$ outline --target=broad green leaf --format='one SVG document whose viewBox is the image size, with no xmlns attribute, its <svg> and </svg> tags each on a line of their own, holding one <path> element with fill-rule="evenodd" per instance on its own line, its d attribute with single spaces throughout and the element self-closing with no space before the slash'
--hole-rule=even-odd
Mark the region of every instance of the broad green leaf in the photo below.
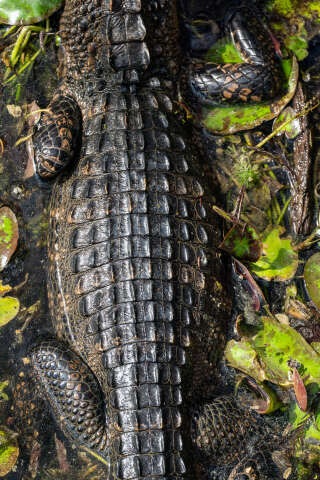
<svg viewBox="0 0 320 480">
<path fill-rule="evenodd" d="M 320 309 L 320 251 L 311 256 L 307 261 L 305 265 L 304 272 L 304 278 L 306 287 L 310 297 L 314 304 Z"/>
<path fill-rule="evenodd" d="M 248 325 L 243 322 L 238 326 L 238 330 L 241 334 L 243 338 L 239 341 L 232 340 L 228 342 L 225 355 L 230 365 L 244 372 L 260 382 L 264 380 L 286 387 L 292 387 L 294 382 L 291 363 L 295 362 L 299 365 L 298 370 L 301 377 L 306 377 L 305 385 L 313 383 L 320 384 L 320 356 L 316 352 L 297 331 L 288 325 L 282 324 L 272 317 L 267 317 L 263 316 L 261 319 L 261 324 L 257 326 L 252 326 Z"/>
<path fill-rule="evenodd" d="M 236 369 L 237 369 L 250 376 L 259 382 L 263 382 L 266 378 L 264 366 L 260 364 L 258 356 L 256 352 L 249 341 L 242 339 L 244 340 L 239 341 L 231 340 L 227 343 L 225 351 L 225 356 L 227 360 L 229 365 Z"/>
<path fill-rule="evenodd" d="M 17 298 L 6 296 L 8 297 L 4 297 L 0 298 L 0 327 L 4 326 L 5 325 L 10 321 L 15 318 L 19 311 L 20 305 L 19 301 Z"/>
<path fill-rule="evenodd" d="M 290 238 L 280 238 L 280 235 L 284 232 L 284 228 L 280 226 L 277 226 L 266 232 L 263 239 L 263 254 L 257 262 L 251 264 L 251 271 L 255 273 L 258 276 L 266 280 L 286 281 L 293 277 L 298 267 L 298 253 L 293 249 Z"/>
<path fill-rule="evenodd" d="M 18 223 L 15 215 L 11 209 L 7 207 L 2 207 L 0 210 L 0 271 L 3 270 L 9 261 L 17 246 L 18 238 L 19 234 L 18 229 Z"/>
<path fill-rule="evenodd" d="M 3 23 L 13 25 L 29 25 L 40 21 L 50 16 L 54 12 L 60 8 L 63 3 L 63 0 L 0 0 L 0 23 Z"/>
</svg>

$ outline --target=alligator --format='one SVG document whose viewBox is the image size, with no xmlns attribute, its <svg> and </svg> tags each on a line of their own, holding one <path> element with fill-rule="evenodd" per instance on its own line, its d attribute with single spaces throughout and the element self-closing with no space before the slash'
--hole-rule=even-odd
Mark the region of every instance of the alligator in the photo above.
<svg viewBox="0 0 320 480">
<path fill-rule="evenodd" d="M 54 182 L 51 196 L 48 253 L 49 262 L 48 299 L 56 339 L 44 341 L 33 348 L 26 363 L 39 395 L 47 401 L 58 425 L 70 441 L 95 453 L 108 464 L 104 479 L 176 480 L 202 478 L 194 464 L 194 447 L 191 437 L 191 407 L 211 403 L 217 392 L 217 362 L 223 351 L 231 301 L 225 263 L 218 248 L 221 232 L 219 220 L 211 207 L 216 203 L 214 174 L 208 174 L 207 159 L 190 123 L 185 121 L 178 80 L 196 97 L 209 102 L 218 95 L 229 99 L 235 92 L 239 76 L 234 66 L 202 66 L 181 68 L 182 51 L 177 1 L 171 0 L 67 0 L 59 24 L 64 55 L 61 84 L 48 107 L 43 113 L 34 133 L 34 155 L 39 177 Z M 235 27 L 237 44 L 254 45 L 251 38 Z M 252 46 L 256 65 L 246 69 L 270 72 Z M 251 87 L 242 85 L 237 94 L 244 101 L 253 95 Z M 229 21 L 239 28 L 240 18 L 236 12 Z M 270 74 L 264 86 L 274 94 Z"/>
</svg>

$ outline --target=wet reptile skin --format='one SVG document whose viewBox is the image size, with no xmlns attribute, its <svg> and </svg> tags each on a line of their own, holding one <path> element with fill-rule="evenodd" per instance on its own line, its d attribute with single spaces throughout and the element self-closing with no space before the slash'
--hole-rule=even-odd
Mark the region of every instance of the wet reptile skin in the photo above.
<svg viewBox="0 0 320 480">
<path fill-rule="evenodd" d="M 51 195 L 49 238 L 49 255 L 50 267 L 48 289 L 50 310 L 58 341 L 42 343 L 31 354 L 32 373 L 41 393 L 49 402 L 58 424 L 72 442 L 90 448 L 111 463 L 105 474 L 105 479 L 178 480 L 196 478 L 191 440 L 190 408 L 212 400 L 216 390 L 216 362 L 223 350 L 227 320 L 230 313 L 230 297 L 226 288 L 225 269 L 217 249 L 220 238 L 219 220 L 212 210 L 214 202 L 212 179 L 204 174 L 206 160 L 193 142 L 190 126 L 183 122 L 177 101 L 179 97 L 177 82 L 181 60 L 176 2 L 172 0 L 95 0 L 87 1 L 67 0 L 61 20 L 60 32 L 65 53 L 61 86 L 37 127 L 34 138 L 35 154 L 39 175 L 49 178 L 60 172 L 70 162 L 68 169 L 58 177 Z"/>
<path fill-rule="evenodd" d="M 37 348 L 32 355 L 33 368 L 64 432 L 77 443 L 86 445 L 112 461 L 105 478 L 150 480 L 194 478 L 191 470 L 185 475 L 182 434 L 186 437 L 184 448 L 190 443 L 188 406 L 202 398 L 210 398 L 215 388 L 215 363 L 224 346 L 223 332 L 229 309 L 222 264 L 216 248 L 220 237 L 217 218 L 212 211 L 212 187 L 203 174 L 204 160 L 190 142 L 190 127 L 184 126 L 175 113 L 176 107 L 179 48 L 176 4 L 172 1 L 138 1 L 108 2 L 103 0 L 79 3 L 71 0 L 66 2 L 60 30 L 65 52 L 63 83 L 49 108 L 52 112 L 43 116 L 35 136 L 35 150 L 41 176 L 65 163 L 77 149 L 68 172 L 57 180 L 51 196 L 49 248 L 50 271 L 48 288 L 51 316 L 61 345 L 46 343 Z M 82 134 L 75 142 L 80 123 Z"/>
</svg>

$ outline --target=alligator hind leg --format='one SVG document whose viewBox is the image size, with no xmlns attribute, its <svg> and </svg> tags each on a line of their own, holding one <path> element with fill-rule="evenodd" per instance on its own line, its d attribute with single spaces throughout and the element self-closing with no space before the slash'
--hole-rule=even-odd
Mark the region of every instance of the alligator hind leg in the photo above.
<svg viewBox="0 0 320 480">
<path fill-rule="evenodd" d="M 187 87 L 196 100 L 205 105 L 214 105 L 218 103 L 238 103 L 250 101 L 258 102 L 272 98 L 278 93 L 281 85 L 281 73 L 280 66 L 273 43 L 273 39 L 265 26 L 261 23 L 250 9 L 242 7 L 229 13 L 228 28 L 234 43 L 244 63 L 231 63 L 221 64 L 197 61 L 191 64 L 186 75 Z"/>
<path fill-rule="evenodd" d="M 275 480 L 283 478 L 271 458 L 270 450 L 276 449 L 280 441 L 278 437 L 259 415 L 240 406 L 232 396 L 223 396 L 216 399 L 210 404 L 205 405 L 193 412 L 191 433 L 193 445 L 200 458 L 200 462 L 205 468 L 209 468 L 214 474 L 213 478 L 221 480 Z"/>
<path fill-rule="evenodd" d="M 33 350 L 26 362 L 27 370 L 26 375 L 30 380 L 26 377 L 25 385 L 30 383 L 36 385 L 35 395 L 49 405 L 55 421 L 68 439 L 75 444 L 93 452 L 101 458 L 106 457 L 106 422 L 104 412 L 104 407 L 99 385 L 91 370 L 84 364 L 80 358 L 67 348 L 55 342 L 45 342 Z M 25 405 L 23 398 L 26 393 L 18 385 L 16 395 L 15 408 L 20 410 L 14 413 L 14 417 L 21 415 L 22 406 Z M 36 398 L 32 404 L 36 404 Z M 28 410 L 33 409 L 29 405 Z"/>
<path fill-rule="evenodd" d="M 41 178 L 48 179 L 54 178 L 63 169 L 69 164 L 78 146 L 81 118 L 80 110 L 74 99 L 68 96 L 64 96 L 58 92 L 54 97 L 46 110 L 41 115 L 40 121 L 36 124 L 33 138 L 35 162 L 38 174 Z"/>
</svg>

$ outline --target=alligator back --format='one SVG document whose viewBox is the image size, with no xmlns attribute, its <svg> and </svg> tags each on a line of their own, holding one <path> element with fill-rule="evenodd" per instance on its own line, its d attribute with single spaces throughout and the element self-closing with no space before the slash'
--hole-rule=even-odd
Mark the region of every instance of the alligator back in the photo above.
<svg viewBox="0 0 320 480">
<path fill-rule="evenodd" d="M 185 474 L 181 431 L 188 442 L 187 405 L 196 398 L 209 398 L 214 387 L 214 370 L 217 350 L 223 347 L 223 313 L 227 304 L 220 259 L 216 249 L 219 236 L 217 221 L 212 211 L 213 199 L 209 182 L 203 173 L 203 158 L 191 143 L 191 133 L 174 112 L 173 99 L 177 97 L 174 79 L 176 72 L 177 39 L 168 37 L 176 18 L 175 2 L 149 2 L 141 9 L 138 1 L 83 3 L 83 10 L 74 7 L 76 2 L 67 2 L 61 25 L 62 37 L 67 49 L 63 93 L 78 102 L 82 116 L 82 139 L 78 146 L 79 155 L 70 171 L 57 180 L 52 193 L 49 250 L 50 267 L 49 298 L 53 321 L 59 337 L 86 362 L 99 382 L 104 400 L 105 431 L 96 430 L 96 445 L 110 457 L 111 467 L 110 477 L 118 479 L 181 479 Z M 77 31 L 96 37 L 71 44 L 70 21 Z M 88 15 L 92 16 L 94 34 L 89 31 Z M 162 41 L 155 45 L 153 35 L 160 35 Z M 84 428 L 92 435 L 88 421 Z"/>
</svg>

